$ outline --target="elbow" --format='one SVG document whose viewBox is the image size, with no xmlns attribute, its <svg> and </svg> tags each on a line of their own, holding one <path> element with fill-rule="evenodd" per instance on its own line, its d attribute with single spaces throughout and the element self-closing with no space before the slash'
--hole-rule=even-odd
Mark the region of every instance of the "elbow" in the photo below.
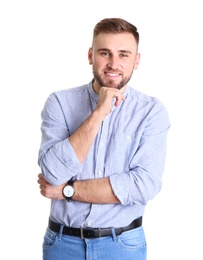
<svg viewBox="0 0 203 260">
<path fill-rule="evenodd" d="M 146 206 L 148 202 L 154 198 L 160 191 L 161 190 L 162 182 L 156 180 L 156 182 L 151 182 L 143 183 L 135 186 L 137 187 L 132 191 L 131 192 L 129 196 L 128 203 L 130 205 L 140 204 L 138 205 Z"/>
<path fill-rule="evenodd" d="M 39 164 L 41 171 L 41 172 L 45 179 L 48 183 L 54 186 L 56 186 L 60 185 L 64 183 L 64 180 L 61 180 L 60 177 L 59 179 L 55 173 L 56 171 L 52 169 L 52 170 L 46 167 L 46 166 L 41 160 L 41 163 Z"/>
</svg>

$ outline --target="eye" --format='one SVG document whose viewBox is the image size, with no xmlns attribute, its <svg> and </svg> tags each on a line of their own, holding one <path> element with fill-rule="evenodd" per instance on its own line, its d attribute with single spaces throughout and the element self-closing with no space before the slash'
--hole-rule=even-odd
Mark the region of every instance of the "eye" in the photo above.
<svg viewBox="0 0 203 260">
<path fill-rule="evenodd" d="M 101 51 L 103 52 L 100 52 L 100 55 L 104 57 L 108 57 L 109 55 L 109 53 L 105 51 Z"/>
<path fill-rule="evenodd" d="M 124 58 L 122 57 L 128 57 L 128 54 L 124 53 L 121 53 L 120 56 L 120 57 Z"/>
</svg>

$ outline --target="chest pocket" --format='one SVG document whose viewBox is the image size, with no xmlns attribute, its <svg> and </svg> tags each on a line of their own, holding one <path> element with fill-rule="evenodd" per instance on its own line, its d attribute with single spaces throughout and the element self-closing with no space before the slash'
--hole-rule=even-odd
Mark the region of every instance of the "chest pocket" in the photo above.
<svg viewBox="0 0 203 260">
<path fill-rule="evenodd" d="M 139 134 L 118 133 L 115 133 L 110 136 L 109 141 L 107 146 L 107 150 L 105 164 L 106 175 L 111 175 L 115 173 L 121 173 L 130 169 L 130 163 L 138 148 L 139 140 L 140 139 Z"/>
</svg>

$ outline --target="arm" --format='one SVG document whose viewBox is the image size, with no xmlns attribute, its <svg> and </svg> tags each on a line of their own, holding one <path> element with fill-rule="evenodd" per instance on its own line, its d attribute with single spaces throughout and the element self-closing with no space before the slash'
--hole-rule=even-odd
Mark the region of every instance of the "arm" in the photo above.
<svg viewBox="0 0 203 260">
<path fill-rule="evenodd" d="M 148 200 L 153 198 L 159 191 L 161 187 L 161 179 L 162 177 L 165 159 L 166 145 L 166 137 L 169 126 L 168 117 L 167 113 L 160 103 L 153 105 L 152 109 L 151 107 L 150 113 L 146 113 L 146 117 L 140 125 L 137 137 L 137 145 L 134 141 L 132 147 L 130 148 L 134 150 L 134 155 L 130 159 L 129 168 L 125 170 L 117 172 L 109 177 L 108 181 L 105 179 L 90 180 L 80 181 L 76 181 L 76 188 L 77 190 L 74 199 L 79 201 L 93 203 L 111 203 L 114 201 L 122 204 L 123 205 L 146 204 Z M 112 143 L 111 148 L 108 152 L 113 158 L 117 158 L 117 162 L 119 160 L 114 151 L 114 145 L 119 146 L 120 139 L 119 134 L 117 139 L 114 138 L 114 143 Z M 80 150 L 76 145 L 75 152 L 81 161 L 85 153 Z M 45 197 L 54 198 L 54 186 L 52 191 L 49 195 L 44 194 Z M 101 110 L 95 110 L 100 114 Z M 139 111 L 135 115 L 139 117 Z M 106 180 L 105 188 L 102 186 L 105 182 Z M 103 194 L 109 194 L 106 198 Z M 62 195 L 59 199 L 63 199 Z M 62 187 L 61 189 L 61 195 L 62 193 Z M 74 148 L 75 143 L 73 143 Z M 67 178 L 64 182 L 68 180 Z"/>
<path fill-rule="evenodd" d="M 125 99 L 123 95 L 120 90 L 103 87 L 100 90 L 98 104 L 96 108 L 93 112 L 73 134 L 68 138 L 71 145 L 80 162 L 83 163 L 96 136 L 100 126 L 102 122 L 105 118 L 110 112 L 112 108 L 112 99 L 116 98 L 115 106 L 119 106 L 120 102 Z M 114 194 L 110 182 L 109 178 L 104 178 L 102 179 L 98 179 L 79 181 L 74 182 L 75 193 L 73 199 L 81 202 L 96 203 L 119 203 L 118 198 Z M 42 174 L 38 174 L 38 182 L 40 185 L 41 194 L 46 197 L 52 199 L 64 199 L 62 192 L 62 190 L 65 184 L 54 186 L 47 182 Z"/>
<path fill-rule="evenodd" d="M 100 91 L 99 96 L 98 104 L 96 108 L 92 113 L 73 134 L 68 137 L 69 142 L 71 145 L 73 150 L 81 164 L 83 163 L 88 153 L 91 146 L 94 141 L 97 134 L 100 126 L 105 117 L 109 114 L 112 108 L 112 98 L 116 98 L 115 106 L 119 106 L 120 102 L 125 99 L 123 95 L 120 90 L 103 87 Z M 76 192 L 73 199 L 83 202 L 96 203 L 117 203 L 119 202 L 117 198 L 114 194 L 111 187 L 109 179 L 105 177 L 105 179 L 94 180 L 76 181 L 75 186 Z M 46 197 L 53 199 L 63 199 L 62 190 L 65 184 L 58 185 L 51 183 L 46 177 L 46 181 L 42 174 L 39 175 L 38 183 L 40 184 L 41 194 Z M 57 172 L 53 174 L 57 174 Z"/>
<path fill-rule="evenodd" d="M 102 122 L 105 118 L 110 112 L 112 108 L 112 100 L 115 96 L 116 100 L 115 106 L 119 106 L 119 105 L 124 98 L 124 97 L 120 91 L 116 89 L 106 88 L 108 87 L 102 87 L 100 90 L 99 95 L 99 99 L 97 107 L 89 117 L 84 122 L 69 138 L 69 140 L 80 162 L 83 163 L 88 153 L 91 146 L 94 141 L 97 134 L 100 126 Z"/>
<path fill-rule="evenodd" d="M 72 200 L 76 200 L 81 202 L 92 203 L 97 203 L 101 204 L 106 203 L 119 203 L 118 199 L 114 194 L 110 184 L 109 178 L 105 178 L 101 179 L 97 179 L 80 181 L 75 181 L 74 184 L 75 193 Z M 54 186 L 50 184 L 46 181 L 41 173 L 38 176 L 38 182 L 40 190 L 40 193 L 44 196 L 48 198 L 56 200 L 60 200 L 64 199 L 62 192 L 63 189 L 66 184 L 66 183 L 61 185 L 55 186 Z"/>
<path fill-rule="evenodd" d="M 109 178 L 75 181 L 74 183 L 75 193 L 72 199 L 82 202 L 95 203 L 120 203 L 123 205 L 127 205 L 140 204 L 144 205 L 160 191 L 162 183 L 162 176 L 164 169 L 166 153 L 166 137 L 169 125 L 165 111 L 161 111 L 162 116 L 159 116 L 159 123 L 156 119 L 155 124 L 156 126 L 161 125 L 161 128 L 153 129 L 151 127 L 151 123 L 145 128 L 149 128 L 142 136 L 139 142 L 139 148 L 131 160 L 128 171 L 111 175 Z M 56 199 L 64 199 L 62 192 L 62 190 L 66 183 L 59 186 L 53 186 L 44 180 L 42 174 L 40 174 L 38 182 L 40 185 L 41 194 L 47 198 Z M 165 121 L 165 125 L 161 123 Z"/>
<path fill-rule="evenodd" d="M 77 100 L 77 93 L 71 101 L 72 96 L 67 95 L 64 97 L 60 94 L 54 94 L 49 97 L 42 112 L 42 124 L 41 128 L 42 134 L 42 140 L 40 148 L 38 163 L 45 178 L 51 185 L 60 185 L 78 174 L 82 174 L 83 168 L 83 163 L 96 137 L 101 124 L 104 118 L 108 115 L 112 108 L 112 98 L 115 97 L 117 101 L 115 105 L 119 105 L 124 98 L 120 90 L 103 87 L 100 91 L 99 96 L 98 104 L 96 108 L 93 112 L 89 109 L 87 104 L 86 109 L 82 110 L 82 106 L 80 106 L 80 112 L 76 119 L 72 116 L 78 105 L 73 103 L 73 100 Z M 89 93 L 82 91 L 83 97 L 89 103 Z"/>
</svg>

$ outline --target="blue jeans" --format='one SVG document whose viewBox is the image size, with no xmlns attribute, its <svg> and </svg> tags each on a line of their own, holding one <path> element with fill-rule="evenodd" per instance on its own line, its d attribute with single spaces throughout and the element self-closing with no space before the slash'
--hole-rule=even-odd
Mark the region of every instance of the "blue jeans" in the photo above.
<svg viewBox="0 0 203 260">
<path fill-rule="evenodd" d="M 146 260 L 147 249 L 144 231 L 142 226 L 135 229 L 128 231 L 123 232 L 121 235 L 116 236 L 113 227 L 112 230 L 112 236 L 92 239 L 82 239 L 79 237 L 64 235 L 62 233 L 62 228 L 60 233 L 56 233 L 47 228 L 44 238 L 43 247 L 43 260 Z"/>
</svg>

